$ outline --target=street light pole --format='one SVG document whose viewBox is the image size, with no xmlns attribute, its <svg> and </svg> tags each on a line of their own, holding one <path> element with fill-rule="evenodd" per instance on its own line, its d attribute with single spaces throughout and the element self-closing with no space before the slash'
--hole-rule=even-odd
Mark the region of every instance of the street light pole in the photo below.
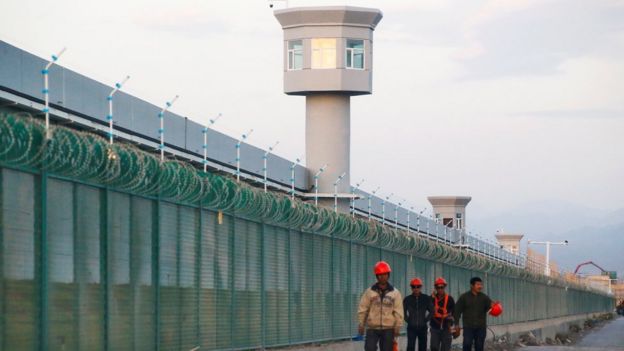
<svg viewBox="0 0 624 351">
<path fill-rule="evenodd" d="M 334 188 L 334 212 L 337 213 L 338 201 L 338 195 L 337 191 L 338 183 L 343 179 L 346 174 L 346 172 L 343 172 L 336 180 L 333 184 Z"/>
<path fill-rule="evenodd" d="M 268 156 L 279 143 L 279 141 L 276 141 L 274 145 L 269 147 L 267 151 L 264 153 L 263 158 L 263 177 L 264 191 L 266 194 L 267 190 L 267 172 L 268 174 L 267 167 L 267 162 Z"/>
<path fill-rule="evenodd" d="M 160 127 L 158 131 L 158 132 L 160 136 L 160 142 L 159 146 L 161 158 L 161 162 L 165 161 L 164 160 L 164 151 L 165 147 L 164 140 L 164 115 L 165 113 L 173 104 L 179 97 L 179 95 L 177 95 L 170 101 L 166 102 L 165 106 L 163 108 L 159 113 L 158 115 L 160 122 Z"/>
<path fill-rule="evenodd" d="M 238 183 L 240 180 L 240 160 L 241 162 L 240 155 L 240 150 L 242 142 L 248 138 L 251 134 L 253 131 L 253 129 L 250 129 L 247 133 L 243 134 L 242 134 L 241 138 L 237 141 L 236 148 L 236 178 Z"/>
<path fill-rule="evenodd" d="M 213 119 L 209 119 L 209 125 L 204 127 L 202 131 L 203 133 L 203 171 L 206 172 L 207 170 L 207 163 L 208 163 L 207 159 L 208 143 L 207 145 L 208 139 L 207 135 L 209 129 L 217 120 L 221 118 L 222 114 L 220 113 Z"/>
<path fill-rule="evenodd" d="M 44 107 L 43 111 L 45 114 L 45 123 L 46 139 L 50 139 L 51 135 L 49 129 L 49 70 L 51 66 L 55 63 L 66 50 L 65 46 L 55 55 L 51 55 L 51 60 L 49 61 L 41 72 L 44 78 L 44 87 L 42 91 L 44 98 Z"/>
<path fill-rule="evenodd" d="M 550 266 L 550 246 L 553 245 L 562 245 L 567 246 L 569 241 L 565 240 L 562 242 L 540 241 L 534 241 L 530 240 L 526 243 L 529 244 L 546 245 L 546 265 L 544 269 L 544 273 L 547 277 L 551 275 Z"/>
<path fill-rule="evenodd" d="M 106 118 L 108 120 L 109 124 L 109 130 L 108 134 L 109 138 L 109 144 L 112 145 L 113 143 L 113 95 L 122 88 L 122 87 L 130 78 L 129 74 L 120 82 L 115 84 L 115 88 L 111 91 L 107 97 L 107 99 L 109 107 L 109 112 Z"/>
</svg>

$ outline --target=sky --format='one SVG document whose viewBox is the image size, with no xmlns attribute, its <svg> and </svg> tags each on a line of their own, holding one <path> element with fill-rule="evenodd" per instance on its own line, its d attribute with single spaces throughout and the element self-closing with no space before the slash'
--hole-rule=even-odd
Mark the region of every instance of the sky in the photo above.
<svg viewBox="0 0 624 351">
<path fill-rule="evenodd" d="M 536 204 L 583 207 L 602 215 L 624 207 L 624 0 L 439 0 L 329 1 L 289 0 L 289 7 L 319 5 L 349 5 L 381 8 L 384 16 L 374 33 L 373 95 L 351 98 L 351 180 L 365 179 L 364 190 L 381 186 L 380 194 L 391 194 L 418 208 L 427 206 L 426 195 L 471 195 L 468 216 L 484 219 L 515 210 L 528 212 Z M 218 113 L 224 114 L 214 128 L 235 137 L 252 127 L 255 131 L 249 142 L 264 149 L 279 140 L 275 153 L 292 160 L 304 154 L 305 98 L 283 95 L 282 76 L 282 32 L 266 0 L 191 1 L 111 0 L 105 3 L 81 0 L 2 0 L 0 39 L 45 58 L 65 45 L 68 49 L 58 63 L 110 85 L 129 74 L 133 76 L 123 90 L 160 106 L 177 93 L 181 96 L 172 110 L 203 124 Z"/>
</svg>

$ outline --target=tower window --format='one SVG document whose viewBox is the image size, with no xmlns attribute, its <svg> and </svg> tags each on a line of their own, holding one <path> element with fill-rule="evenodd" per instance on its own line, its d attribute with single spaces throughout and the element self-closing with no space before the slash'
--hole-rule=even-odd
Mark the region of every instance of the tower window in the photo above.
<svg viewBox="0 0 624 351">
<path fill-rule="evenodd" d="M 288 70 L 299 70 L 303 68 L 303 45 L 301 40 L 294 40 L 288 42 Z"/>
<path fill-rule="evenodd" d="M 345 62 L 346 68 L 351 69 L 364 69 L 364 40 L 348 39 L 346 45 L 346 55 Z"/>
<path fill-rule="evenodd" d="M 336 68 L 336 38 L 317 38 L 311 40 L 312 50 L 312 63 L 311 65 L 312 69 L 329 69 Z"/>
<path fill-rule="evenodd" d="M 453 226 L 453 218 L 443 218 L 443 225 L 447 227 L 452 228 Z"/>
</svg>

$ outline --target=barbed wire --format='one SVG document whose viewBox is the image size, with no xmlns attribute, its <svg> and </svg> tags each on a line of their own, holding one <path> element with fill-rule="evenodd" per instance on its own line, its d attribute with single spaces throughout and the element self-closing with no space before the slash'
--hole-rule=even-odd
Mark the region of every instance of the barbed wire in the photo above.
<svg viewBox="0 0 624 351">
<path fill-rule="evenodd" d="M 245 183 L 239 183 L 231 177 L 198 170 L 188 163 L 169 159 L 160 162 L 159 157 L 129 144 L 118 142 L 112 145 L 104 138 L 89 132 L 80 131 L 57 125 L 51 125 L 51 139 L 46 142 L 44 124 L 27 113 L 13 114 L 0 114 L 0 163 L 10 166 L 40 170 L 85 182 L 89 182 L 138 195 L 153 197 L 184 204 L 199 205 L 210 210 L 221 211 L 256 221 L 326 236 L 330 236 L 465 268 L 499 275 L 516 277 L 527 280 L 564 286 L 573 285 L 582 290 L 588 287 L 557 277 L 547 277 L 537 272 L 482 256 L 475 253 L 396 228 L 360 218 L 356 218 L 292 198 L 288 195 L 275 192 L 267 192 Z"/>
</svg>

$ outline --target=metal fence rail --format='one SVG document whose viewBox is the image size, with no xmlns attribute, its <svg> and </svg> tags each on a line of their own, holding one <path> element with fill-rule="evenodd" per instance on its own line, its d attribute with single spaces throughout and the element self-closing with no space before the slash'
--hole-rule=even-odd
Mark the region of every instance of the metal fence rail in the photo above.
<svg viewBox="0 0 624 351">
<path fill-rule="evenodd" d="M 475 274 L 485 278 L 487 294 L 504 302 L 506 314 L 490 323 L 507 323 L 611 310 L 614 302 L 610 296 L 576 286 L 566 286 L 557 280 L 553 282 L 507 267 L 479 261 L 468 253 L 443 251 L 442 245 L 425 246 L 426 240 L 404 240 L 388 228 L 366 227 L 366 233 L 376 233 L 375 240 L 364 240 L 356 229 L 362 220 L 354 222 L 348 231 L 340 228 L 351 222 L 341 222 L 329 212 L 311 212 L 315 222 L 297 226 L 294 218 L 313 210 L 306 207 L 291 214 L 288 221 L 258 220 L 278 216 L 273 212 L 252 217 L 253 209 L 241 205 L 242 197 L 223 197 L 238 204 L 222 212 L 204 201 L 172 201 L 186 193 L 188 178 L 160 177 L 161 189 L 170 189 L 161 196 L 151 196 L 117 187 L 77 178 L 84 167 L 77 151 L 67 151 L 57 162 L 75 166 L 48 173 L 51 167 L 40 167 L 29 158 L 18 168 L 20 149 L 37 154 L 38 126 L 30 121 L 18 128 L 0 130 L 0 321 L 0 350 L 189 350 L 200 345 L 200 350 L 247 349 L 348 338 L 355 334 L 355 309 L 361 293 L 374 279 L 371 270 L 374 263 L 383 258 L 394 268 L 390 281 L 405 293 L 409 279 L 419 275 L 425 282 L 425 291 L 432 288 L 433 279 L 442 274 L 449 282 L 450 293 L 456 296 L 467 288 L 469 278 Z M 150 189 L 138 179 L 141 174 L 132 174 L 134 189 Z M 271 198 L 256 198 L 244 189 L 238 189 L 237 194 L 245 194 L 259 204 Z M 67 140 L 76 141 L 78 136 L 62 134 Z M 29 145 L 24 135 L 34 135 Z M 13 133 L 11 144 L 7 141 L 8 132 Z M 427 252 L 415 256 L 409 252 Z M 448 262 L 466 262 L 464 266 Z M 418 246 L 400 249 L 407 244 Z"/>
</svg>

